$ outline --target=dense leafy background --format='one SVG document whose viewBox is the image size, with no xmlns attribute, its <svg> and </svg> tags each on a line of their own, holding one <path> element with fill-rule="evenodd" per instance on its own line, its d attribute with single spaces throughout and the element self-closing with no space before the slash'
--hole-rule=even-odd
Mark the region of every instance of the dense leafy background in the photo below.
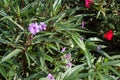
<svg viewBox="0 0 120 80">
<path fill-rule="evenodd" d="M 85 7 L 85 0 L 0 0 L 0 80 L 50 80 L 46 78 L 49 73 L 53 75 L 56 80 L 119 80 L 120 78 L 120 49 L 120 0 L 94 0 L 94 3 L 89 9 Z M 29 24 L 33 22 L 45 22 L 47 25 L 47 31 L 42 31 L 33 36 L 31 40 L 31 34 L 28 30 Z M 114 34 L 113 39 L 109 41 L 104 38 L 104 34 L 109 30 L 113 30 Z M 65 54 L 71 54 L 71 58 L 69 61 L 73 64 L 70 68 L 66 66 L 66 61 Z M 63 52 L 60 51 L 65 47 L 67 49 Z M 82 23 L 84 20 L 84 26 L 82 29 Z M 100 48 L 98 51 L 98 46 Z"/>
</svg>

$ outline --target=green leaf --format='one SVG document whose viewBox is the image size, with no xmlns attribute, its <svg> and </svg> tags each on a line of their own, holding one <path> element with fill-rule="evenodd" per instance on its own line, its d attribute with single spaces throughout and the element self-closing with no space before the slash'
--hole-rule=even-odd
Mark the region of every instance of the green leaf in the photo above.
<svg viewBox="0 0 120 80">
<path fill-rule="evenodd" d="M 8 70 L 8 75 L 9 79 L 7 80 L 11 80 L 16 73 L 16 71 L 17 65 L 12 65 L 10 68 L 9 72 Z"/>
<path fill-rule="evenodd" d="M 86 49 L 85 48 L 84 54 L 87 60 L 88 65 L 91 69 L 92 67 L 91 55 L 90 52 Z"/>
<path fill-rule="evenodd" d="M 42 77 L 46 75 L 46 74 L 41 71 L 42 72 L 38 71 L 39 72 L 35 73 L 34 74 L 30 76 L 28 80 L 35 80 L 33 79 L 42 80 L 48 80 L 50 79 L 44 78 Z"/>
<path fill-rule="evenodd" d="M 100 78 L 100 80 L 118 80 L 113 77 L 113 76 L 101 73 L 98 72 L 98 74 Z"/>
<path fill-rule="evenodd" d="M 100 80 L 110 80 L 108 79 L 107 78 L 103 76 L 104 75 L 98 72 L 98 74 L 100 78 Z"/>
<path fill-rule="evenodd" d="M 20 49 L 16 49 L 14 50 L 6 56 L 5 56 L 2 58 L 1 63 L 10 59 L 15 56 L 19 53 L 23 51 Z"/>
<path fill-rule="evenodd" d="M 115 66 L 115 65 L 120 63 L 120 60 L 114 60 L 112 61 L 106 62 L 100 65 L 101 67 L 108 66 Z"/>
<path fill-rule="evenodd" d="M 53 62 L 53 58 L 51 56 L 47 55 L 44 54 L 46 60 L 51 61 L 49 62 Z"/>
<path fill-rule="evenodd" d="M 8 17 L 8 21 L 9 20 L 18 27 L 22 30 L 24 31 L 24 28 L 19 24 L 11 18 Z"/>
<path fill-rule="evenodd" d="M 47 78 L 41 78 L 38 80 L 50 80 Z"/>
<path fill-rule="evenodd" d="M 92 67 L 91 61 L 91 57 L 90 53 L 86 48 L 85 44 L 84 44 L 83 40 L 80 39 L 80 35 L 76 33 L 77 34 L 74 33 L 70 34 L 72 33 L 68 32 L 72 37 L 72 38 L 75 42 L 84 52 L 84 54 L 87 60 L 89 67 Z"/>
<path fill-rule="evenodd" d="M 116 70 L 115 68 L 111 67 L 111 71 L 112 71 L 117 75 L 120 77 L 120 71 Z"/>
<path fill-rule="evenodd" d="M 21 32 L 17 37 L 15 41 L 15 43 L 17 43 L 22 35 L 25 33 Z"/>
<path fill-rule="evenodd" d="M 103 55 L 109 59 L 112 59 L 112 57 L 110 56 L 105 52 L 101 50 L 98 50 L 97 52 Z"/>
<path fill-rule="evenodd" d="M 113 54 L 112 59 L 120 59 L 120 55 L 114 55 Z M 117 54 L 119 54 L 118 52 Z"/>
<path fill-rule="evenodd" d="M 26 56 L 26 57 L 28 65 L 29 67 L 31 64 L 31 62 L 28 54 L 26 53 L 25 52 Z"/>
<path fill-rule="evenodd" d="M 115 29 L 115 26 L 111 23 L 108 24 L 111 29 Z"/>
<path fill-rule="evenodd" d="M 11 16 L 5 16 L 1 19 L 0 20 L 0 21 L 6 19 L 7 19 L 17 26 L 19 28 L 24 31 L 24 28 L 19 24 L 15 21 L 13 20 Z"/>
<path fill-rule="evenodd" d="M 79 78 L 85 78 L 91 75 L 95 75 L 95 73 L 81 73 L 77 76 L 79 76 Z"/>
<path fill-rule="evenodd" d="M 5 12 L 1 11 L 0 10 L 0 15 L 3 16 L 7 16 L 7 14 Z"/>
<path fill-rule="evenodd" d="M 58 12 L 61 5 L 62 0 L 55 0 L 53 6 L 53 14 L 56 14 Z"/>
<path fill-rule="evenodd" d="M 80 65 L 79 65 L 72 68 L 69 68 L 66 72 L 62 74 L 61 79 L 62 80 L 76 80 L 74 79 L 78 77 L 76 74 L 85 68 L 84 66 L 86 65 L 84 64 Z"/>
<path fill-rule="evenodd" d="M 26 13 L 26 11 L 31 11 L 27 9 L 31 8 L 32 5 L 32 7 L 38 4 L 38 3 L 39 2 L 35 1 L 33 2 L 30 4 L 29 4 L 23 8 L 22 7 L 21 13 Z"/>
<path fill-rule="evenodd" d="M 91 41 L 95 42 L 93 41 L 98 41 L 102 42 L 102 40 L 96 37 L 93 37 L 89 38 L 85 41 L 88 42 L 93 42 Z"/>
<path fill-rule="evenodd" d="M 7 44 L 9 43 L 7 40 L 3 39 L 0 37 L 0 43 Z"/>
<path fill-rule="evenodd" d="M 5 77 L 3 78 L 7 79 L 6 74 L 7 74 L 4 67 L 0 65 L 0 73 Z"/>
<path fill-rule="evenodd" d="M 64 42 L 59 39 L 55 38 L 50 38 L 40 37 L 42 38 L 39 37 L 34 39 L 33 40 L 32 45 L 37 44 L 38 44 L 44 41 L 45 42 L 52 42 L 65 44 L 66 43 L 62 43 Z"/>
<path fill-rule="evenodd" d="M 100 15 L 101 11 L 98 11 L 96 18 L 98 18 Z"/>
<path fill-rule="evenodd" d="M 77 35 L 79 34 L 73 34 L 69 33 L 72 35 L 72 38 L 80 48 L 84 51 L 85 51 L 86 47 L 85 49 L 85 45 L 84 42 L 79 38 L 81 37 Z"/>
</svg>

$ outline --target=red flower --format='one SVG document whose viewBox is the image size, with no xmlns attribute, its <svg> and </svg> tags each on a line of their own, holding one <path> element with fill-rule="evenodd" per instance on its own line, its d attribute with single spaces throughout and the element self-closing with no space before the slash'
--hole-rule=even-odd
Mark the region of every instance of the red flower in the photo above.
<svg viewBox="0 0 120 80">
<path fill-rule="evenodd" d="M 104 38 L 108 40 L 112 40 L 113 36 L 113 32 L 114 31 L 110 30 L 105 34 L 104 33 Z"/>
<path fill-rule="evenodd" d="M 94 4 L 93 0 L 85 0 L 85 6 L 86 8 L 90 8 L 91 4 Z"/>
</svg>

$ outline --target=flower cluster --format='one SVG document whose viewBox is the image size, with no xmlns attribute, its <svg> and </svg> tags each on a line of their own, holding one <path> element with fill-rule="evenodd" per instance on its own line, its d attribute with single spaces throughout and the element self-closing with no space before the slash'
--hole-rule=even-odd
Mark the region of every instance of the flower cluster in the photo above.
<svg viewBox="0 0 120 80">
<path fill-rule="evenodd" d="M 45 30 L 46 30 L 47 25 L 43 22 L 40 22 L 39 24 L 35 22 L 36 23 L 30 23 L 29 26 L 29 31 L 34 35 L 39 32 Z"/>
</svg>

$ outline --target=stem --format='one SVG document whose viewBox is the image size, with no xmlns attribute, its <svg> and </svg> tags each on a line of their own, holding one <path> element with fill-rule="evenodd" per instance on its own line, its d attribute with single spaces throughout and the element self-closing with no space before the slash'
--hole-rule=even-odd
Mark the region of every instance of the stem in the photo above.
<svg viewBox="0 0 120 80">
<path fill-rule="evenodd" d="M 24 6 L 24 0 L 22 0 L 22 9 Z"/>
</svg>

